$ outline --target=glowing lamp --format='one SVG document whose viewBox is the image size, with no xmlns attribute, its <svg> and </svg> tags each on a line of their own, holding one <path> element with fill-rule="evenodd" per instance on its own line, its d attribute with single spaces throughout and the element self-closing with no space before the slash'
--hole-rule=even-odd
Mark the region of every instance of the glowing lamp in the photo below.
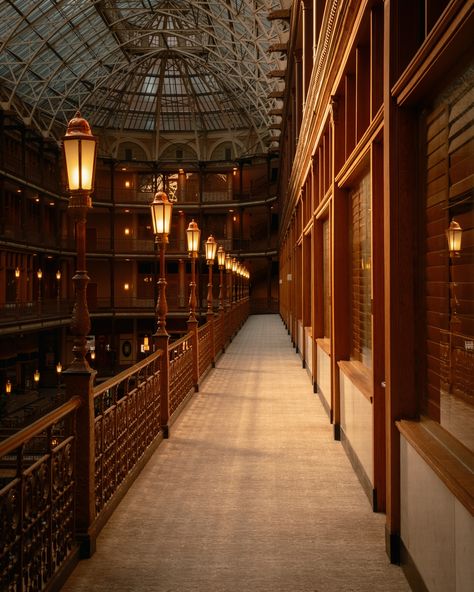
<svg viewBox="0 0 474 592">
<path fill-rule="evenodd" d="M 88 122 L 77 112 L 74 118 L 69 122 L 66 134 L 63 139 L 63 147 L 66 166 L 68 185 L 68 191 L 73 194 L 76 193 L 88 193 L 92 192 L 94 185 L 97 144 L 97 139 L 92 133 Z"/>
<path fill-rule="evenodd" d="M 166 193 L 160 191 L 155 194 L 153 202 L 150 205 L 153 227 L 154 234 L 158 236 L 165 237 L 169 234 L 173 202 L 170 202 Z"/>
<path fill-rule="evenodd" d="M 217 243 L 212 235 L 210 235 L 207 240 L 205 244 L 205 248 L 206 260 L 208 264 L 212 264 L 214 262 L 216 254 L 217 247 Z"/>
<path fill-rule="evenodd" d="M 193 219 L 189 224 L 186 231 L 187 235 L 187 242 L 189 255 L 196 258 L 199 250 L 201 232 L 196 222 Z"/>
<path fill-rule="evenodd" d="M 462 229 L 458 223 L 453 219 L 450 224 L 449 228 L 445 230 L 447 239 L 450 257 L 459 257 L 461 248 Z"/>
<path fill-rule="evenodd" d="M 218 264 L 219 268 L 223 269 L 225 265 L 226 255 L 226 254 L 222 246 L 222 245 L 218 247 L 217 254 Z"/>
</svg>

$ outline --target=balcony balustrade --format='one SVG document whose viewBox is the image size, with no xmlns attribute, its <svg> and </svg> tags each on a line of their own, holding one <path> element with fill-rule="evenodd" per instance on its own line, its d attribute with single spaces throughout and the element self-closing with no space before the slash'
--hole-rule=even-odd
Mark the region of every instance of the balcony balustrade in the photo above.
<svg viewBox="0 0 474 592">
<path fill-rule="evenodd" d="M 83 380 L 72 374 L 69 378 L 64 374 L 67 401 L 28 427 L 7 437 L 0 441 L 0 515 L 2 519 L 0 538 L 0 579 L 6 590 L 54 588 L 74 567 L 80 556 L 91 556 L 95 547 L 95 541 L 101 529 L 155 449 L 168 433 L 168 427 L 181 410 L 195 388 L 193 372 L 197 369 L 199 380 L 211 367 L 215 357 L 247 319 L 249 305 L 248 298 L 242 298 L 228 309 L 213 316 L 200 328 L 198 341 L 190 333 L 168 346 L 168 351 L 157 350 L 135 365 L 98 386 L 92 386 L 92 380 L 87 377 Z M 166 364 L 169 380 L 164 390 L 161 374 Z"/>
</svg>

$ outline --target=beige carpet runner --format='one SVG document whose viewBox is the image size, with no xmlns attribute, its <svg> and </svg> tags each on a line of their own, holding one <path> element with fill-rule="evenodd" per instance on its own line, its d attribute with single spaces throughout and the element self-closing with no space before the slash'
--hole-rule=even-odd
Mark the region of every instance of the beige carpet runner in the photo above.
<svg viewBox="0 0 474 592">
<path fill-rule="evenodd" d="M 340 443 L 333 440 L 332 429 L 278 315 L 251 316 L 172 428 L 170 439 L 163 442 L 101 533 L 93 559 L 82 561 L 62 590 L 70 592 L 405 592 L 410 589 L 400 568 L 390 564 L 384 550 L 384 516 L 373 513 Z"/>
</svg>

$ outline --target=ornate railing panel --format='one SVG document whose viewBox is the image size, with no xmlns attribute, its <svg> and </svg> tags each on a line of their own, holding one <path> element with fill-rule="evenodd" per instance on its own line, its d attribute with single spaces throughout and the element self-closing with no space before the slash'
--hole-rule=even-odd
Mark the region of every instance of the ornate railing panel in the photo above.
<svg viewBox="0 0 474 592">
<path fill-rule="evenodd" d="M 81 403 L 77 396 L 68 402 L 0 444 L 0 575 L 2 591 L 42 591 L 76 548 L 74 527 L 75 451 L 75 413 Z"/>
<path fill-rule="evenodd" d="M 199 347 L 199 376 L 202 376 L 207 369 L 211 365 L 212 359 L 212 352 L 211 329 L 210 323 L 208 320 L 203 326 L 199 327 L 198 331 Z"/>
<path fill-rule="evenodd" d="M 160 432 L 160 379 L 161 351 L 153 354 L 132 368 L 121 373 L 94 389 L 95 427 L 95 476 L 96 514 L 99 514 Z"/>
<path fill-rule="evenodd" d="M 225 345 L 224 324 L 224 314 L 225 313 L 221 312 L 214 317 L 214 328 L 215 342 L 215 346 L 216 358 L 218 353 L 222 351 Z"/>
<path fill-rule="evenodd" d="M 178 408 L 187 395 L 193 388 L 193 358 L 192 339 L 189 334 L 169 346 L 169 355 L 170 359 L 169 374 L 169 412 L 171 417 Z"/>
</svg>

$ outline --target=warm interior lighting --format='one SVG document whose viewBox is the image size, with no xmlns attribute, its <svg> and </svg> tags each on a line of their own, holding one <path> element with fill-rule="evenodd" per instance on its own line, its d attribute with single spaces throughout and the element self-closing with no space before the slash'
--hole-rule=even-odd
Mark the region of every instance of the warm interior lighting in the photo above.
<svg viewBox="0 0 474 592">
<path fill-rule="evenodd" d="M 207 240 L 205 244 L 205 254 L 207 263 L 210 264 L 214 262 L 216 254 L 217 247 L 217 243 L 212 235 L 210 235 Z"/>
<path fill-rule="evenodd" d="M 34 380 L 34 382 L 38 384 L 40 379 L 40 373 L 38 369 L 36 369 L 33 376 Z"/>
<path fill-rule="evenodd" d="M 95 351 L 96 350 L 91 350 L 90 355 L 91 360 L 94 360 L 96 356 Z"/>
<path fill-rule="evenodd" d="M 146 335 L 144 336 L 143 345 L 143 351 L 146 352 L 150 350 L 149 339 L 150 338 Z"/>
<path fill-rule="evenodd" d="M 225 265 L 226 254 L 222 246 L 223 245 L 220 245 L 217 251 L 217 255 L 218 263 L 219 268 L 223 268 Z"/>
<path fill-rule="evenodd" d="M 125 284 L 124 282 L 124 290 L 128 291 L 130 287 L 130 284 L 126 282 Z"/>
<path fill-rule="evenodd" d="M 126 180 L 125 183 L 125 188 L 128 188 L 126 189 L 130 188 L 130 181 Z"/>
<path fill-rule="evenodd" d="M 226 271 L 231 271 L 232 269 L 232 259 L 230 255 L 230 254 L 227 253 L 225 257 L 225 267 Z"/>
<path fill-rule="evenodd" d="M 462 229 L 458 223 L 453 219 L 450 224 L 449 228 L 445 230 L 448 243 L 448 248 L 450 257 L 456 257 L 460 256 L 461 244 L 462 233 Z"/>
<path fill-rule="evenodd" d="M 150 205 L 153 227 L 154 234 L 160 236 L 169 235 L 172 210 L 173 204 L 170 202 L 166 193 L 160 191 L 155 194 L 153 202 Z"/>
<path fill-rule="evenodd" d="M 124 230 L 124 234 L 128 236 L 129 234 L 130 236 L 130 230 L 129 228 L 125 228 Z"/>
<path fill-rule="evenodd" d="M 10 380 L 8 379 L 6 382 L 5 386 L 5 390 L 6 394 L 10 394 L 12 389 L 12 385 Z"/>
<path fill-rule="evenodd" d="M 61 374 L 62 370 L 62 366 L 61 362 L 58 362 L 56 365 L 56 371 L 58 375 Z"/>
<path fill-rule="evenodd" d="M 40 201 L 39 197 L 36 197 L 35 200 L 36 203 L 39 203 Z"/>
<path fill-rule="evenodd" d="M 67 175 L 69 192 L 91 192 L 93 189 L 95 170 L 97 143 L 97 139 L 93 136 L 88 122 L 77 112 L 74 118 L 69 122 L 66 134 L 63 140 L 63 144 Z"/>
<path fill-rule="evenodd" d="M 37 276 L 38 280 L 41 280 L 43 276 L 42 270 L 40 269 L 38 269 L 37 272 Z"/>
<path fill-rule="evenodd" d="M 186 231 L 187 235 L 187 239 L 188 251 L 190 256 L 196 257 L 199 250 L 201 232 L 196 222 L 193 219 L 189 224 Z"/>
<path fill-rule="evenodd" d="M 56 273 L 56 279 L 59 281 L 61 278 L 61 272 L 59 269 Z"/>
<path fill-rule="evenodd" d="M 19 279 L 18 278 L 20 277 L 20 269 L 17 267 L 16 266 L 15 273 L 15 278 Z"/>
<path fill-rule="evenodd" d="M 232 261 L 232 272 L 234 272 L 235 273 L 237 269 L 238 262 L 237 262 L 236 258 L 233 258 Z"/>
</svg>

